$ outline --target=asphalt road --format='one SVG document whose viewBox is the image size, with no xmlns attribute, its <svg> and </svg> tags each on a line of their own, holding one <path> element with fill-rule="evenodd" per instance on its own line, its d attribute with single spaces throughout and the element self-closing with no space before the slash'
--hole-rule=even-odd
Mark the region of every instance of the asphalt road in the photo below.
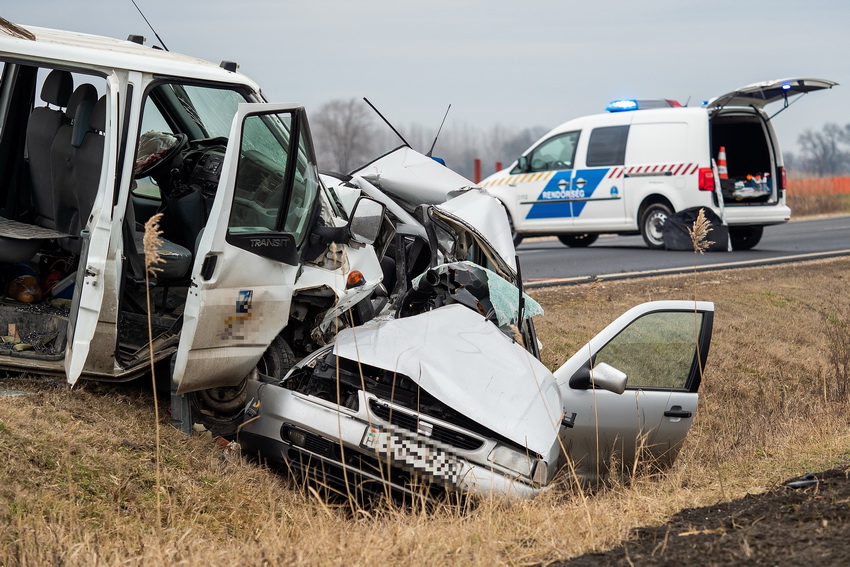
<svg viewBox="0 0 850 567">
<path fill-rule="evenodd" d="M 696 257 L 692 251 L 651 250 L 645 246 L 640 236 L 602 236 L 589 248 L 570 248 L 561 244 L 556 238 L 525 239 L 518 248 L 523 279 L 529 287 L 580 282 L 597 278 L 610 279 L 691 270 L 696 266 L 700 269 L 714 269 L 782 262 L 838 255 L 850 255 L 850 215 L 819 219 L 795 221 L 781 225 L 766 227 L 761 242 L 752 251 L 712 252 Z"/>
</svg>

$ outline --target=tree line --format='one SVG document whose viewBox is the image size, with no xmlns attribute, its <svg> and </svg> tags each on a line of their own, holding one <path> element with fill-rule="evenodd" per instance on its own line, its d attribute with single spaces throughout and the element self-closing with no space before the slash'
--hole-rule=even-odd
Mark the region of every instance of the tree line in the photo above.
<svg viewBox="0 0 850 567">
<path fill-rule="evenodd" d="M 353 98 L 332 100 L 322 106 L 310 117 L 320 169 L 346 174 L 404 143 L 363 100 Z M 434 144 L 439 124 L 429 128 L 418 124 L 393 124 L 413 149 L 426 153 L 434 146 L 433 155 L 444 159 L 448 167 L 473 180 L 475 159 L 482 159 L 482 175 L 486 177 L 494 171 L 496 162 L 501 162 L 505 168 L 549 129 L 541 126 L 532 127 L 519 130 L 498 124 L 484 130 L 467 124 L 454 124 L 450 122 L 442 131 Z M 823 177 L 844 175 L 850 173 L 850 124 L 826 123 L 821 130 L 807 129 L 798 138 L 799 152 L 784 152 L 785 169 L 799 174 Z"/>
<path fill-rule="evenodd" d="M 359 99 L 338 99 L 327 102 L 311 114 L 310 121 L 320 170 L 348 173 L 404 143 L 377 115 L 366 103 Z M 532 127 L 519 130 L 498 124 L 485 130 L 466 124 L 453 124 L 449 122 L 437 136 L 439 124 L 429 127 L 418 124 L 392 124 L 414 150 L 426 153 L 433 147 L 432 156 L 444 159 L 447 166 L 469 179 L 473 179 L 475 158 L 481 159 L 483 176 L 491 174 L 497 161 L 507 166 L 548 130 L 543 127 Z"/>
</svg>

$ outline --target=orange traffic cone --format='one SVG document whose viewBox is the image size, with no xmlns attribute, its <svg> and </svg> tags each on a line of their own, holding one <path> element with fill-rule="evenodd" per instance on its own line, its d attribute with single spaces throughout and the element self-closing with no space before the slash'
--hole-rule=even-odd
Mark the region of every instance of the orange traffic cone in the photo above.
<svg viewBox="0 0 850 567">
<path fill-rule="evenodd" d="M 728 173 L 726 155 L 725 146 L 720 146 L 718 154 L 717 162 L 719 178 L 722 179 L 728 179 Z"/>
</svg>

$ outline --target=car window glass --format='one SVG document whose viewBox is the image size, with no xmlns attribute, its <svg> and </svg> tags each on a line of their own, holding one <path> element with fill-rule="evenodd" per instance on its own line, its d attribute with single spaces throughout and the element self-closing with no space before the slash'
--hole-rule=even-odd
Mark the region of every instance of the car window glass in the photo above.
<svg viewBox="0 0 850 567">
<path fill-rule="evenodd" d="M 587 167 L 593 167 L 615 165 L 623 165 L 625 161 L 626 142 L 628 137 L 629 125 L 617 126 L 595 128 L 591 133 L 589 138 L 586 162 Z"/>
<path fill-rule="evenodd" d="M 628 388 L 686 388 L 696 351 L 698 334 L 702 326 L 703 313 L 694 312 L 655 312 L 643 316 L 632 323 L 599 351 L 595 359 L 595 364 L 606 363 L 626 373 L 628 377 Z"/>
<path fill-rule="evenodd" d="M 297 154 L 292 162 L 295 168 L 294 179 L 288 202 L 284 202 L 287 190 L 286 183 L 289 163 L 290 139 L 293 123 L 292 113 L 250 115 L 244 120 L 242 144 L 236 179 L 234 200 L 228 225 L 231 234 L 271 231 L 283 231 L 293 235 L 298 246 L 307 234 L 306 227 L 318 189 L 318 177 L 302 130 L 295 148 Z"/>
<path fill-rule="evenodd" d="M 577 144 L 580 132 L 576 131 L 558 135 L 545 141 L 532 151 L 528 158 L 529 172 L 536 172 L 552 170 L 559 170 L 572 169 Z"/>
</svg>

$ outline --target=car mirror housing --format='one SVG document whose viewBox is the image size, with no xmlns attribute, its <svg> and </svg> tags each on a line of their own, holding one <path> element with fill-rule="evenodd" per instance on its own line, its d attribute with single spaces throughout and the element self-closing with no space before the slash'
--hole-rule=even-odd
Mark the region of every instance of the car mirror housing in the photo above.
<svg viewBox="0 0 850 567">
<path fill-rule="evenodd" d="M 527 172 L 528 170 L 528 157 L 526 156 L 520 156 L 517 160 L 517 169 L 521 171 L 522 172 Z"/>
<path fill-rule="evenodd" d="M 598 363 L 591 369 L 589 365 L 582 366 L 570 379 L 569 386 L 574 389 L 590 389 L 594 387 L 612 392 L 618 394 L 622 394 L 625 390 L 627 383 L 628 375 L 606 363 Z"/>
</svg>

